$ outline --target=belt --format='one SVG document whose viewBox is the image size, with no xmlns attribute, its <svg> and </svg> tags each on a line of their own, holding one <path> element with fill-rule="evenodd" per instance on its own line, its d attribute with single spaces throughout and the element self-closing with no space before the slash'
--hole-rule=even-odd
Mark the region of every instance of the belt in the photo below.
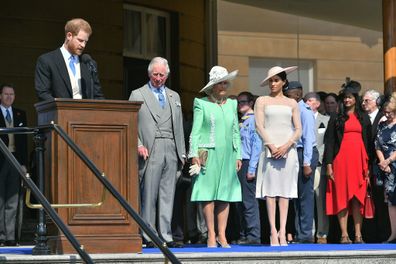
<svg viewBox="0 0 396 264">
<path fill-rule="evenodd" d="M 304 149 L 304 147 L 297 147 L 297 149 Z M 317 148 L 317 146 L 313 146 L 313 149 Z"/>
</svg>

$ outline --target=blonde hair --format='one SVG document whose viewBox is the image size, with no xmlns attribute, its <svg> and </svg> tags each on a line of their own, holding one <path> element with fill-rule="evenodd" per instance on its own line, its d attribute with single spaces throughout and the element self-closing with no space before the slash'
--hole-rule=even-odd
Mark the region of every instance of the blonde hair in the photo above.
<svg viewBox="0 0 396 264">
<path fill-rule="evenodd" d="M 387 105 L 392 112 L 396 112 L 396 92 L 393 92 L 391 95 L 391 96 Z"/>
<path fill-rule="evenodd" d="M 71 32 L 73 36 L 76 36 L 81 30 L 89 34 L 90 36 L 92 33 L 92 29 L 89 23 L 85 20 L 81 18 L 75 18 L 68 21 L 67 22 L 65 26 L 65 34 L 66 36 L 68 32 Z"/>
</svg>

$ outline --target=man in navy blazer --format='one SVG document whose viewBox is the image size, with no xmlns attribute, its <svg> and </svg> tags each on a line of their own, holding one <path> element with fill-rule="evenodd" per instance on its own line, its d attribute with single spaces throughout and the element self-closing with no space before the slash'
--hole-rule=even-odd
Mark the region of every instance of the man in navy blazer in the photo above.
<svg viewBox="0 0 396 264">
<path fill-rule="evenodd" d="M 85 48 L 92 31 L 88 22 L 80 18 L 76 18 L 67 22 L 65 26 L 65 40 L 63 46 L 53 51 L 44 54 L 39 57 L 37 61 L 35 73 L 35 88 L 39 101 L 51 100 L 55 98 L 92 99 L 104 99 L 97 72 L 96 63 L 88 54 L 82 54 Z"/>
<path fill-rule="evenodd" d="M 15 246 L 15 230 L 18 205 L 18 200 L 20 185 L 20 178 L 16 170 L 5 159 L 3 155 L 0 155 L 0 238 L 0 246 Z M 1 110 L 0 127 L 26 127 L 26 113 L 22 110 L 16 108 L 12 106 L 15 99 L 15 94 L 13 86 L 4 84 L 0 86 L 0 106 Z M 0 136 L 1 139 L 26 171 L 27 159 L 27 139 L 26 135 L 18 134 L 5 134 Z"/>
</svg>

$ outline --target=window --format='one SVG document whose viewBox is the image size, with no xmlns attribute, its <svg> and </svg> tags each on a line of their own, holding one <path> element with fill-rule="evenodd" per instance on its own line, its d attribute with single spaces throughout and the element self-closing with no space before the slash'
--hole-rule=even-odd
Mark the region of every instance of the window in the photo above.
<svg viewBox="0 0 396 264">
<path fill-rule="evenodd" d="M 165 12 L 153 9 L 126 4 L 124 6 L 124 54 L 125 57 L 146 59 L 149 60 L 155 56 L 159 56 L 169 58 L 170 48 L 170 15 Z"/>
<path fill-rule="evenodd" d="M 153 57 L 161 56 L 167 59 L 171 68 L 172 73 L 167 82 L 168 87 L 172 84 L 172 89 L 178 90 L 178 85 L 177 65 L 173 65 L 171 61 L 177 61 L 178 50 L 175 46 L 174 40 L 177 37 L 175 32 L 172 35 L 173 39 L 171 39 L 171 31 L 174 32 L 174 28 L 178 28 L 177 19 L 169 13 L 158 10 L 128 4 L 124 4 L 123 18 L 124 32 L 123 54 L 124 58 L 124 73 L 123 77 L 124 81 L 124 99 L 129 98 L 131 91 L 140 87 L 148 82 L 147 68 L 150 61 Z"/>
<path fill-rule="evenodd" d="M 299 81 L 303 86 L 303 92 L 304 94 L 310 91 L 314 91 L 314 62 L 306 60 L 302 60 L 274 59 L 254 58 L 250 58 L 249 63 L 249 91 L 256 95 L 268 95 L 269 92 L 268 87 L 260 87 L 261 82 L 267 75 L 269 69 L 274 66 L 280 66 L 284 68 L 291 66 L 298 66 L 298 69 L 288 74 L 288 81 Z"/>
</svg>

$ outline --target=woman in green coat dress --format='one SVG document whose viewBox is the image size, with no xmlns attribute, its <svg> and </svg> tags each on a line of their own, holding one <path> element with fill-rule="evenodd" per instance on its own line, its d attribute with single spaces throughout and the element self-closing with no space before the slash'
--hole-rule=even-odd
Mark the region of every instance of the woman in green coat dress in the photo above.
<svg viewBox="0 0 396 264">
<path fill-rule="evenodd" d="M 217 242 L 222 247 L 230 247 L 227 241 L 225 234 L 229 210 L 229 202 L 241 202 L 241 188 L 237 173 L 241 166 L 240 139 L 237 111 L 237 100 L 227 99 L 227 89 L 230 85 L 230 81 L 237 75 L 237 71 L 229 73 L 224 67 L 218 66 L 214 66 L 209 73 L 210 77 L 210 82 L 200 91 L 206 93 L 207 97 L 194 99 L 194 117 L 192 130 L 190 138 L 190 150 L 189 157 L 192 158 L 192 165 L 199 169 L 198 174 L 194 176 L 193 183 L 194 183 L 191 197 L 191 201 L 201 202 L 203 205 L 203 211 L 208 231 L 207 247 L 217 247 Z M 216 215 L 218 235 L 216 239 L 214 224 Z"/>
</svg>

